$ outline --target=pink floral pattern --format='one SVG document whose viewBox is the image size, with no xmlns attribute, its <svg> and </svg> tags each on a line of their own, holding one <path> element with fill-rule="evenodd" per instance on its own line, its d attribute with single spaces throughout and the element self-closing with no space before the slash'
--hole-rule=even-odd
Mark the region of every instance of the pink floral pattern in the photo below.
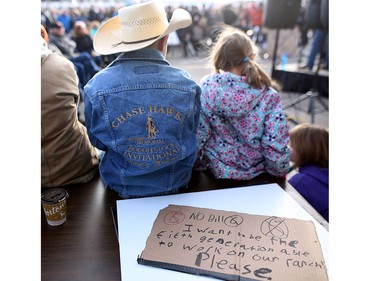
<svg viewBox="0 0 375 281">
<path fill-rule="evenodd" d="M 201 81 L 202 92 L 201 97 L 201 111 L 198 131 L 199 143 L 198 158 L 196 164 L 196 169 L 210 169 L 216 178 L 225 178 L 243 180 L 253 178 L 262 173 L 266 172 L 275 176 L 285 176 L 289 168 L 289 159 L 290 151 L 288 147 L 289 140 L 287 123 L 285 114 L 282 109 L 281 96 L 272 88 L 253 89 L 245 81 L 245 77 L 238 76 L 228 72 L 203 77 Z"/>
</svg>

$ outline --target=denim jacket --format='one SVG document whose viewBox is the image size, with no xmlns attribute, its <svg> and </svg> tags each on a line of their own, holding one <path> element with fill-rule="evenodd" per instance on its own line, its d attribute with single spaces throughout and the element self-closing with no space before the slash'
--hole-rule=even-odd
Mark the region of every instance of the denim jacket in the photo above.
<svg viewBox="0 0 375 281">
<path fill-rule="evenodd" d="M 118 192 L 121 197 L 126 198 L 149 196 L 174 192 L 179 188 L 186 186 L 190 179 L 197 151 L 197 128 L 199 120 L 201 87 L 191 77 L 187 72 L 173 67 L 165 60 L 160 52 L 150 47 L 132 52 L 123 53 L 105 69 L 101 71 L 91 79 L 85 87 L 84 109 L 86 125 L 90 140 L 95 147 L 106 152 L 100 164 L 100 174 L 105 186 Z"/>
</svg>

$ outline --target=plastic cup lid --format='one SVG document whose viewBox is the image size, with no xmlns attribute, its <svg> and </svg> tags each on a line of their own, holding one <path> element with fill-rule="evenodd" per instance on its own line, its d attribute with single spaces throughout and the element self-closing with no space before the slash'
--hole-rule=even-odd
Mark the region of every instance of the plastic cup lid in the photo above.
<svg viewBox="0 0 375 281">
<path fill-rule="evenodd" d="M 68 198 L 68 193 L 66 190 L 59 188 L 55 188 L 53 189 L 47 190 L 43 192 L 41 196 L 42 202 L 42 203 L 49 204 L 53 204 L 58 203 Z"/>
</svg>

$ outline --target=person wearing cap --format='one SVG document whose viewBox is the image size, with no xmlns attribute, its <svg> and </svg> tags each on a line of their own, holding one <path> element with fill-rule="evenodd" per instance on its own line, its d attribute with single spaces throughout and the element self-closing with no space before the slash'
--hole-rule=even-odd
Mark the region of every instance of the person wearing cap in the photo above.
<svg viewBox="0 0 375 281">
<path fill-rule="evenodd" d="M 76 42 L 69 37 L 66 32 L 63 24 L 57 21 L 50 26 L 49 31 L 50 40 L 49 47 L 51 50 L 59 54 L 61 54 L 67 58 L 72 61 L 77 71 L 80 83 L 82 87 L 87 83 L 90 78 L 103 68 L 95 60 L 95 58 L 91 53 L 87 52 L 81 52 L 77 50 Z"/>
<path fill-rule="evenodd" d="M 186 71 L 172 67 L 166 59 L 168 35 L 176 30 L 188 27 L 192 22 L 191 16 L 185 9 L 175 9 L 169 22 L 166 15 L 163 3 L 156 0 L 124 7 L 118 10 L 118 15 L 109 19 L 98 28 L 94 38 L 94 50 L 103 55 L 121 53 L 116 59 L 92 78 L 85 87 L 84 109 L 86 125 L 91 143 L 96 147 L 105 152 L 99 168 L 102 181 L 106 187 L 115 190 L 123 198 L 132 198 L 161 195 L 176 193 L 187 186 L 191 176 L 197 150 L 197 129 L 199 118 L 201 88 Z"/>
</svg>

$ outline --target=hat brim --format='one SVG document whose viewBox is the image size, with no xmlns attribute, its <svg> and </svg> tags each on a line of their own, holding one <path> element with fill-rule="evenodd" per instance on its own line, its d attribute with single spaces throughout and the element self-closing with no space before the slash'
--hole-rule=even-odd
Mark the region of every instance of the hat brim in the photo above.
<svg viewBox="0 0 375 281">
<path fill-rule="evenodd" d="M 177 8 L 173 13 L 171 19 L 167 28 L 161 35 L 155 38 L 137 43 L 124 43 L 122 38 L 121 25 L 120 20 L 118 16 L 113 17 L 102 24 L 96 32 L 94 38 L 93 42 L 93 46 L 96 52 L 100 54 L 105 55 L 113 54 L 123 52 L 127 52 L 144 48 L 152 44 L 159 39 L 177 30 L 190 26 L 192 22 L 192 19 L 190 13 L 183 9 Z M 120 44 L 118 43 L 123 42 Z"/>
</svg>

